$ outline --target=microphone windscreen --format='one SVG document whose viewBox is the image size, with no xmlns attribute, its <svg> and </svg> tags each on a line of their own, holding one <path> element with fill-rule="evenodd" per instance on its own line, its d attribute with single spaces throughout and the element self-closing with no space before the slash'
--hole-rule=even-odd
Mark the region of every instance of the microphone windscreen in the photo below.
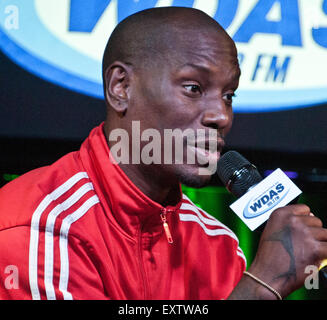
<svg viewBox="0 0 327 320">
<path fill-rule="evenodd" d="M 249 161 L 236 151 L 228 151 L 222 156 L 218 162 L 217 167 L 217 173 L 220 179 L 230 192 L 237 197 L 241 197 L 243 195 L 253 186 L 262 181 L 262 177 L 254 165 L 252 165 Z"/>
</svg>

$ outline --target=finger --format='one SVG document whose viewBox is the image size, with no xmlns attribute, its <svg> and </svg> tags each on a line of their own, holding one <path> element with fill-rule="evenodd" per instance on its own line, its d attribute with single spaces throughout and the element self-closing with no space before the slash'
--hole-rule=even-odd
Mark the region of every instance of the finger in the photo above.
<svg viewBox="0 0 327 320">
<path fill-rule="evenodd" d="M 309 216 L 311 212 L 311 210 L 307 205 L 303 204 L 295 204 L 291 205 L 288 205 L 275 210 L 276 211 L 283 214 L 287 214 L 302 215 Z"/>
<path fill-rule="evenodd" d="M 319 249 L 317 253 L 318 253 L 318 256 L 321 264 L 321 261 L 327 258 L 327 242 L 320 242 Z"/>
<path fill-rule="evenodd" d="M 308 216 L 299 216 L 298 219 L 299 219 L 303 222 L 302 223 L 310 227 L 313 227 L 322 228 L 323 226 L 322 220 L 317 217 L 310 215 Z"/>
<path fill-rule="evenodd" d="M 313 237 L 317 240 L 321 242 L 327 242 L 327 229 L 322 228 L 318 227 L 313 227 L 315 228 L 311 228 L 311 230 Z M 327 254 L 326 257 L 327 259 Z"/>
<path fill-rule="evenodd" d="M 294 205 L 289 205 L 290 209 L 292 210 L 293 214 L 298 215 L 310 215 L 311 211 L 311 210 L 307 205 L 303 204 L 296 204 Z"/>
<path fill-rule="evenodd" d="M 293 205 L 289 205 L 276 209 L 273 213 L 283 214 L 287 215 L 291 214 L 298 215 L 310 215 L 311 210 L 310 209 L 307 205 L 301 204 L 295 204 Z"/>
</svg>

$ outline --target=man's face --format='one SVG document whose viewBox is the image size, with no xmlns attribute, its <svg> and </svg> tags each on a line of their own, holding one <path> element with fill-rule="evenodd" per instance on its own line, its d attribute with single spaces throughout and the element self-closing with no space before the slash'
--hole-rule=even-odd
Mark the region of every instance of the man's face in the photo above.
<svg viewBox="0 0 327 320">
<path fill-rule="evenodd" d="M 210 162 L 215 162 L 219 160 L 221 150 L 224 144 L 224 137 L 231 128 L 233 116 L 232 105 L 232 100 L 234 93 L 238 86 L 240 72 L 235 47 L 231 40 L 220 34 L 213 32 L 205 34 L 195 31 L 192 37 L 192 43 L 188 40 L 182 41 L 176 44 L 176 52 L 168 56 L 164 54 L 160 63 L 152 63 L 150 67 L 137 71 L 131 94 L 131 105 L 133 109 L 128 111 L 134 120 L 140 120 L 141 126 L 141 131 L 150 128 L 158 130 L 161 135 L 162 164 L 158 165 L 165 178 L 176 178 L 184 184 L 196 187 L 202 186 L 209 182 L 212 173 L 209 169 L 207 174 L 199 174 L 199 168 L 209 167 L 198 161 L 189 164 L 186 156 L 191 150 L 199 157 L 206 159 Z M 165 148 L 164 133 L 165 129 L 180 129 L 185 132 L 194 132 L 196 142 L 184 138 L 183 148 L 183 164 L 165 164 L 163 154 L 170 151 Z M 217 148 L 209 153 L 209 130 L 216 132 Z M 174 149 L 172 147 L 173 159 L 175 155 Z M 197 135 L 204 132 L 204 136 Z M 186 39 L 190 38 L 188 33 Z"/>
</svg>

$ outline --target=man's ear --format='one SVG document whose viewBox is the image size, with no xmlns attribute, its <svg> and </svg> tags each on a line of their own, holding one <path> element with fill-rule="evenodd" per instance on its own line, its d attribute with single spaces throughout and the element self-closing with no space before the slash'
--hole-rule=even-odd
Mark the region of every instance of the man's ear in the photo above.
<svg viewBox="0 0 327 320">
<path fill-rule="evenodd" d="M 119 62 L 115 62 L 108 67 L 105 72 L 105 81 L 106 85 L 105 94 L 105 98 L 110 107 L 112 107 L 120 116 L 124 116 L 128 108 L 129 92 L 131 69 L 130 67 L 123 63 L 118 61 Z"/>
</svg>

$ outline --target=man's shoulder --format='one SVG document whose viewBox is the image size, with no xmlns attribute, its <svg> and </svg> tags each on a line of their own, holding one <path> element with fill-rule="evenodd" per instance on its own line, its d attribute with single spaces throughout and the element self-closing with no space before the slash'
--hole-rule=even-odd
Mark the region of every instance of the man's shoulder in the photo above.
<svg viewBox="0 0 327 320">
<path fill-rule="evenodd" d="M 46 165 L 45 167 L 41 167 L 30 171 L 22 175 L 0 188 L 0 209 L 2 210 L 7 206 L 18 204 L 22 203 L 21 199 L 23 198 L 30 197 L 33 192 L 36 188 L 38 183 L 49 169 Z"/>
<path fill-rule="evenodd" d="M 39 206 L 49 198 L 53 200 L 61 193 L 80 180 L 87 177 L 87 174 L 79 168 L 78 164 L 74 164 L 74 153 L 70 153 L 60 159 L 51 165 L 35 169 L 28 172 L 8 183 L 0 189 L 0 230 L 26 225 L 30 225 L 32 216 Z"/>
</svg>

